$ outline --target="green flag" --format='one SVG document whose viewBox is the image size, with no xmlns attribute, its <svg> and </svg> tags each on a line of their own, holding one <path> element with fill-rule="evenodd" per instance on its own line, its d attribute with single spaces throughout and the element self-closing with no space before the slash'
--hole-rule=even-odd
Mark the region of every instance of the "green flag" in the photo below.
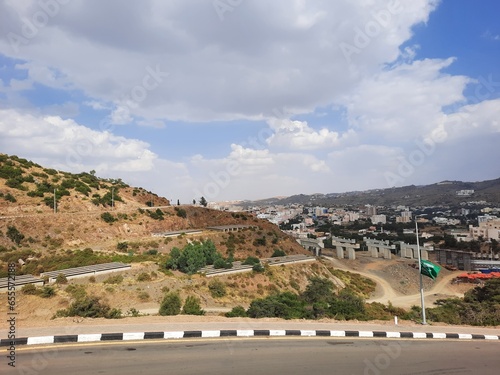
<svg viewBox="0 0 500 375">
<path fill-rule="evenodd" d="M 422 274 L 431 278 L 434 280 L 436 279 L 440 271 L 441 267 L 432 263 L 432 262 L 425 260 L 421 260 L 421 274 Z"/>
</svg>

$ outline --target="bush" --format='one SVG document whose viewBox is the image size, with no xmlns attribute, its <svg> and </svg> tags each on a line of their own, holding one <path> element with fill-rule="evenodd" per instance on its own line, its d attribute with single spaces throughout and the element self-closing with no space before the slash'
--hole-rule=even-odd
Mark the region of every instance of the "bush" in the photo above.
<svg viewBox="0 0 500 375">
<path fill-rule="evenodd" d="M 9 193 L 7 193 L 4 197 L 5 200 L 10 202 L 13 203 L 17 202 L 16 198 L 11 194 Z"/>
<path fill-rule="evenodd" d="M 140 311 L 135 308 L 131 308 L 127 311 L 127 315 L 133 317 L 139 317 L 140 315 Z"/>
<path fill-rule="evenodd" d="M 187 217 L 187 213 L 186 212 L 183 208 L 175 207 L 175 209 L 177 216 L 182 217 L 180 218 L 185 218 Z"/>
<path fill-rule="evenodd" d="M 259 272 L 257 273 L 264 272 L 265 268 L 261 265 L 263 264 L 257 263 L 259 264 L 255 264 L 252 266 L 252 270 L 255 272 Z"/>
<path fill-rule="evenodd" d="M 109 277 L 105 280 L 102 282 L 105 284 L 118 284 L 122 283 L 124 278 L 123 277 L 122 275 L 115 275 Z"/>
<path fill-rule="evenodd" d="M 286 256 L 286 254 L 283 250 L 279 249 L 275 249 L 272 255 L 270 256 L 273 257 L 281 257 Z"/>
<path fill-rule="evenodd" d="M 34 295 L 38 294 L 38 290 L 34 284 L 26 284 L 21 288 L 21 292 L 25 295 Z"/>
<path fill-rule="evenodd" d="M 257 299 L 252 301 L 247 312 L 248 316 L 253 318 L 272 317 L 276 317 L 286 319 L 297 319 L 309 317 L 305 304 L 298 295 L 288 291 L 278 294 L 272 295 L 262 299 Z"/>
<path fill-rule="evenodd" d="M 121 311 L 117 309 L 113 309 L 107 304 L 101 301 L 98 297 L 94 296 L 87 296 L 78 299 L 72 303 L 68 309 L 63 310 L 59 310 L 54 317 L 61 317 L 78 316 L 86 318 L 101 318 L 101 317 L 110 319 L 121 318 Z"/>
<path fill-rule="evenodd" d="M 117 221 L 117 217 L 116 219 L 112 214 L 108 212 L 105 212 L 101 214 L 101 216 L 102 220 L 110 224 L 116 221 Z"/>
<path fill-rule="evenodd" d="M 66 287 L 65 291 L 73 297 L 71 298 L 77 299 L 81 299 L 87 296 L 87 293 L 84 286 L 82 285 L 71 284 Z"/>
<path fill-rule="evenodd" d="M 67 278 L 63 273 L 59 273 L 55 281 L 58 284 L 67 284 L 68 282 Z"/>
<path fill-rule="evenodd" d="M 122 251 L 126 251 L 128 248 L 128 243 L 126 242 L 121 242 L 117 243 L 117 250 Z"/>
<path fill-rule="evenodd" d="M 142 291 L 138 293 L 138 298 L 142 301 L 147 301 L 151 298 L 150 297 L 149 293 L 145 292 L 146 291 Z"/>
<path fill-rule="evenodd" d="M 143 272 L 137 276 L 137 281 L 141 282 L 146 281 L 151 281 L 151 277 L 149 273 Z"/>
<path fill-rule="evenodd" d="M 162 302 L 159 310 L 159 314 L 163 316 L 176 315 L 180 314 L 181 310 L 182 302 L 180 297 L 178 293 L 172 292 L 166 294 Z"/>
<path fill-rule="evenodd" d="M 47 285 L 40 289 L 40 290 L 38 295 L 43 298 L 50 298 L 56 295 L 56 291 L 54 287 Z"/>
<path fill-rule="evenodd" d="M 246 310 L 241 306 L 234 306 L 230 312 L 225 313 L 225 316 L 230 318 L 231 317 L 246 317 L 248 316 Z"/>
<path fill-rule="evenodd" d="M 182 311 L 183 314 L 190 315 L 204 315 L 205 311 L 201 309 L 200 303 L 200 299 L 198 297 L 192 296 L 188 296 L 184 304 Z"/>
<path fill-rule="evenodd" d="M 19 246 L 21 242 L 25 237 L 22 233 L 20 233 L 18 229 L 14 226 L 8 226 L 8 228 L 6 234 L 8 238 Z"/>
<path fill-rule="evenodd" d="M 267 242 L 265 237 L 260 237 L 262 238 L 258 238 L 253 241 L 253 245 L 256 246 L 266 246 L 266 244 Z"/>
<path fill-rule="evenodd" d="M 216 279 L 212 279 L 209 283 L 208 287 L 211 295 L 214 298 L 218 298 L 222 297 L 226 295 L 226 284 L 221 281 Z"/>
<path fill-rule="evenodd" d="M 241 263 L 244 265 L 251 265 L 260 264 L 260 260 L 259 259 L 255 257 L 249 256 Z"/>
</svg>

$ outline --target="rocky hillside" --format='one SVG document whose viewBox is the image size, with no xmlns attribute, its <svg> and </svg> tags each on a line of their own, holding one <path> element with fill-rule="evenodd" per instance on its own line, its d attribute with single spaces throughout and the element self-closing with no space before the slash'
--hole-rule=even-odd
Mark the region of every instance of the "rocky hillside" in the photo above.
<svg viewBox="0 0 500 375">
<path fill-rule="evenodd" d="M 101 252 L 131 251 L 137 255 L 152 250 L 157 250 L 159 254 L 166 254 L 175 246 L 181 247 L 193 240 L 210 238 L 222 254 L 233 253 L 236 259 L 243 259 L 248 256 L 269 257 L 277 248 L 289 254 L 306 253 L 295 240 L 281 232 L 277 226 L 244 213 L 229 213 L 196 206 L 171 206 L 168 200 L 144 189 L 130 186 L 120 180 L 100 179 L 93 172 L 76 174 L 49 169 L 17 157 L 0 154 L 0 255 L 17 251 L 34 252 L 38 257 L 73 250 L 88 248 Z M 169 238 L 157 237 L 157 233 L 198 229 L 229 224 L 247 225 L 248 229 L 228 234 L 207 229 L 195 235 L 180 235 Z M 54 190 L 56 207 L 54 211 Z"/>
</svg>

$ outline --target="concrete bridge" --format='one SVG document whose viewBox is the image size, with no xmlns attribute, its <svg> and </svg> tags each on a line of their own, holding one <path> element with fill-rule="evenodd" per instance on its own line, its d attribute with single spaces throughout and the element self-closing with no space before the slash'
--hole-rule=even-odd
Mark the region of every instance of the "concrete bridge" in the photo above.
<svg viewBox="0 0 500 375">
<path fill-rule="evenodd" d="M 400 244 L 400 255 L 402 258 L 413 259 L 418 259 L 418 247 L 415 243 L 415 245 L 410 245 L 405 243 L 401 241 Z M 428 260 L 428 251 L 422 248 L 422 246 L 420 247 L 421 255 L 421 259 L 426 260 Z"/>
<path fill-rule="evenodd" d="M 300 238 L 296 240 L 301 246 L 310 251 L 314 253 L 315 256 L 320 256 L 322 251 L 324 247 L 323 239 L 304 238 Z"/>
<path fill-rule="evenodd" d="M 347 257 L 348 259 L 355 260 L 355 250 L 360 248 L 360 245 L 354 240 L 347 239 L 336 237 L 332 237 L 332 244 L 336 249 L 338 259 L 343 259 Z"/>
<path fill-rule="evenodd" d="M 377 258 L 382 257 L 385 259 L 392 259 L 392 250 L 395 250 L 395 245 L 390 245 L 390 241 L 383 241 L 371 239 L 364 237 L 363 239 L 367 246 L 370 253 L 372 257 Z"/>
</svg>

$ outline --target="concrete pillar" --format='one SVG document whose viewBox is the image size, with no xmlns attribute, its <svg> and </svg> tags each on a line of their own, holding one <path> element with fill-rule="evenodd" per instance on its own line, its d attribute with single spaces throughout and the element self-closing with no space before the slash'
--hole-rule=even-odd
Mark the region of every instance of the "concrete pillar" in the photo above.
<svg viewBox="0 0 500 375">
<path fill-rule="evenodd" d="M 348 259 L 353 260 L 355 259 L 355 252 L 354 248 L 347 248 L 348 258 Z"/>
<path fill-rule="evenodd" d="M 421 259 L 426 260 L 428 260 L 428 251 L 426 250 L 421 249 Z"/>
<path fill-rule="evenodd" d="M 337 258 L 342 259 L 344 259 L 344 251 L 343 247 L 339 246 L 336 247 L 337 253 Z"/>
<path fill-rule="evenodd" d="M 368 248 L 371 254 L 371 257 L 378 258 L 379 256 L 378 248 L 375 246 L 369 246 Z"/>
<path fill-rule="evenodd" d="M 390 250 L 391 249 L 383 249 L 383 255 L 384 259 L 390 259 L 392 258 L 392 254 Z"/>
</svg>

